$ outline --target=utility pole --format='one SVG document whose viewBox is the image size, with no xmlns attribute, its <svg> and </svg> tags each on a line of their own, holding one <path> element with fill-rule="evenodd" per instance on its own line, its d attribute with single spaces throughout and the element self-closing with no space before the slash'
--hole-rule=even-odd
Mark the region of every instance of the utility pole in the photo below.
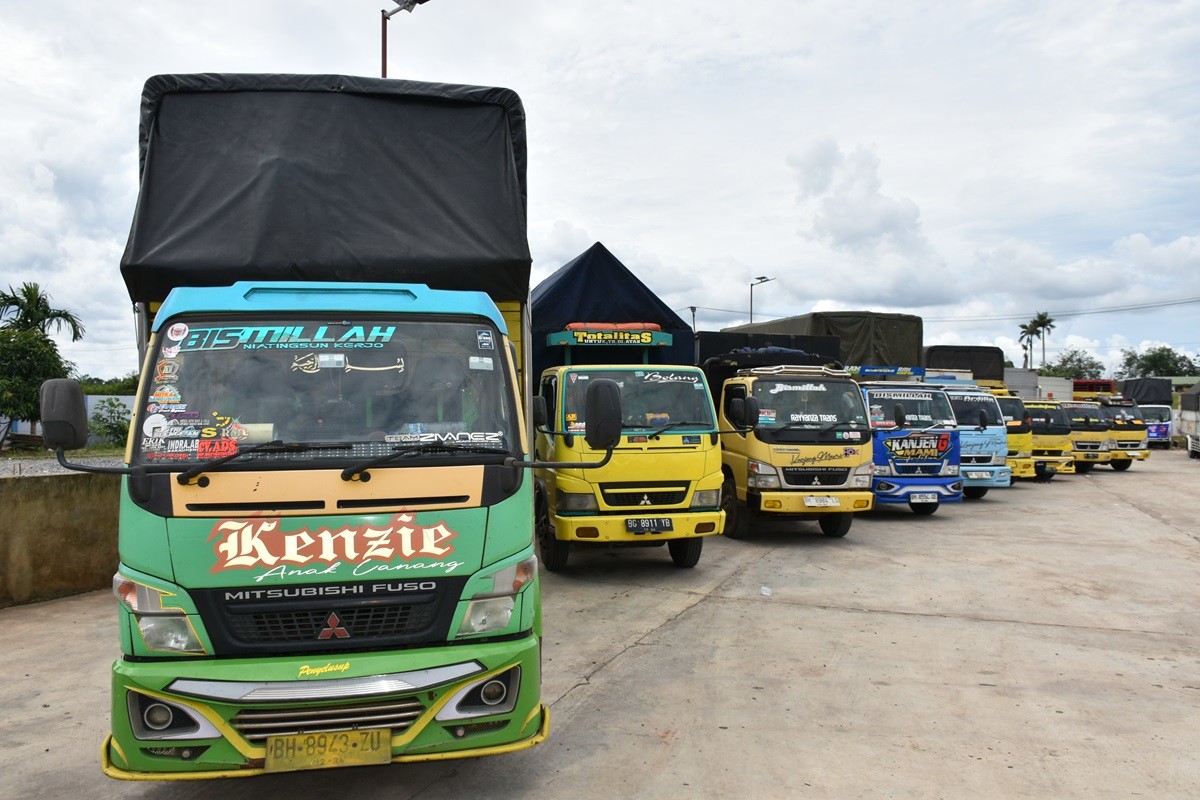
<svg viewBox="0 0 1200 800">
<path fill-rule="evenodd" d="M 750 284 L 750 306 L 749 321 L 751 325 L 753 322 L 753 290 L 755 286 L 775 279 L 772 277 L 762 276 L 758 276 Z"/>
<path fill-rule="evenodd" d="M 406 0 L 390 11 L 381 10 L 381 77 L 387 78 L 387 68 L 388 20 L 397 13 L 402 10 L 410 13 L 414 10 L 415 6 L 429 1 L 427 0 Z"/>
</svg>

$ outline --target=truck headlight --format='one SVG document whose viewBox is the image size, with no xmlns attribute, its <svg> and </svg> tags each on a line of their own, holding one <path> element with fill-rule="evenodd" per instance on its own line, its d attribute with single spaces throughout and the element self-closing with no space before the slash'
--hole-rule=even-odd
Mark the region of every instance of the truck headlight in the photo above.
<svg viewBox="0 0 1200 800">
<path fill-rule="evenodd" d="M 533 556 L 522 561 L 497 570 L 491 574 L 491 586 L 476 593 L 469 602 L 457 635 L 462 636 L 491 632 L 507 628 L 511 621 L 516 605 L 516 595 L 537 576 L 537 557 Z"/>
<path fill-rule="evenodd" d="M 781 485 L 779 476 L 774 467 L 766 463 L 750 459 L 747 464 L 748 474 L 748 487 L 762 489 L 779 489 Z"/>
<path fill-rule="evenodd" d="M 1116 440 L 1112 438 L 1108 438 L 1102 442 L 1100 449 L 1103 451 L 1115 449 L 1117 446 Z"/>
<path fill-rule="evenodd" d="M 873 476 L 878 473 L 873 463 L 868 462 L 856 468 L 852 476 L 851 485 L 856 488 L 870 488 Z"/>
<path fill-rule="evenodd" d="M 557 495 L 557 507 L 559 511 L 582 512 L 599 510 L 595 496 L 589 493 L 575 493 L 559 492 Z"/>
<path fill-rule="evenodd" d="M 1019 459 L 1027 459 L 1032 457 L 1032 451 L 1017 451 L 1014 456 L 1014 458 Z"/>
<path fill-rule="evenodd" d="M 1007 458 L 1006 453 L 994 453 L 992 457 L 992 464 L 1002 466 L 1006 464 Z"/>
<path fill-rule="evenodd" d="M 959 476 L 959 465 L 950 463 L 946 463 L 942 465 L 938 475 L 945 476 Z"/>
<path fill-rule="evenodd" d="M 163 591 L 131 580 L 117 572 L 113 578 L 113 591 L 118 600 L 133 614 L 146 646 L 149 650 L 189 653 L 205 653 L 187 616 L 181 609 L 164 606 L 163 599 L 174 597 L 172 593 Z"/>
<path fill-rule="evenodd" d="M 893 471 L 890 464 L 884 464 L 882 465 L 875 465 L 874 471 L 874 475 L 878 477 L 889 477 L 893 475 Z"/>
<path fill-rule="evenodd" d="M 715 508 L 719 506 L 720 500 L 720 489 L 713 489 L 711 490 L 699 490 L 694 492 L 690 505 L 691 508 Z"/>
</svg>

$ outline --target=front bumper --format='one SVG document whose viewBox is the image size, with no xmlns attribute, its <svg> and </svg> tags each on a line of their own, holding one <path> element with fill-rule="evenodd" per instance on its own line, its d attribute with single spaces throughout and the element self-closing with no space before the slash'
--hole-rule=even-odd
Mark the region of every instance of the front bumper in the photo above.
<svg viewBox="0 0 1200 800">
<path fill-rule="evenodd" d="M 1077 463 L 1106 464 L 1111 462 L 1111 451 L 1088 451 L 1072 450 L 1072 459 Z"/>
<path fill-rule="evenodd" d="M 104 773 L 123 780 L 180 780 L 250 776 L 268 773 L 267 742 L 255 740 L 252 727 L 238 720 L 238 714 L 258 712 L 297 718 L 292 724 L 302 734 L 306 723 L 315 725 L 335 710 L 340 715 L 362 714 L 366 705 L 411 705 L 405 722 L 390 726 L 390 763 L 498 754 L 533 747 L 548 736 L 549 712 L 540 702 L 540 642 L 532 633 L 520 640 L 471 644 L 453 648 L 336 655 L 332 657 L 136 662 L 117 660 L 112 673 L 112 731 L 103 744 L 101 758 Z M 163 738 L 148 738 L 144 726 L 131 720 L 129 693 L 183 710 L 198 723 L 198 729 Z M 511 685 L 516 694 L 510 709 L 483 716 L 456 714 L 457 704 L 476 686 L 520 667 Z M 260 686 L 263 694 L 274 692 L 279 699 L 217 698 L 204 687 L 230 687 L 243 684 Z M 344 696 L 310 697 L 305 692 L 385 678 L 389 685 L 369 694 L 358 688 Z M 306 667 L 321 677 L 296 681 Z M 447 665 L 448 656 L 459 660 Z"/>
<path fill-rule="evenodd" d="M 962 489 L 963 483 L 960 477 L 932 478 L 901 477 L 879 477 L 873 480 L 873 488 L 876 503 L 909 503 L 910 495 L 936 493 L 938 503 L 961 502 L 963 498 Z"/>
<path fill-rule="evenodd" d="M 1008 466 L 982 465 L 964 465 L 960 465 L 960 476 L 965 487 L 976 487 L 999 488 L 1006 487 L 1011 484 L 1012 472 Z"/>
<path fill-rule="evenodd" d="M 751 510 L 767 514 L 783 514 L 788 515 L 865 512 L 873 508 L 874 495 L 870 490 L 814 491 L 802 489 L 783 491 L 755 491 L 748 493 L 747 504 Z"/>
<path fill-rule="evenodd" d="M 1110 452 L 1110 461 L 1139 461 L 1149 459 L 1149 448 L 1143 449 L 1115 449 Z"/>
<path fill-rule="evenodd" d="M 720 510 L 706 511 L 667 511 L 651 507 L 645 507 L 628 513 L 608 515 L 566 516 L 555 513 L 553 517 L 555 538 L 562 541 L 605 542 L 613 543 L 657 541 L 713 535 L 722 531 L 725 523 L 725 512 Z M 669 519 L 671 523 L 671 531 L 655 531 L 645 526 L 637 526 L 631 531 L 627 525 L 626 520 L 656 520 Z"/>
</svg>

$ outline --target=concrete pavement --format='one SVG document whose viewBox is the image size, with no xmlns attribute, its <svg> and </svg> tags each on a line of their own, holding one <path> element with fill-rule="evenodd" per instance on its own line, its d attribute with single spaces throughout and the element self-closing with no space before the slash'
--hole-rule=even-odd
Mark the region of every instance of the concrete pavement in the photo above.
<svg viewBox="0 0 1200 800">
<path fill-rule="evenodd" d="M 0 649 L 0 769 L 2 798 L 422 798 L 791 798 L 973 798 L 1124 797 L 1195 798 L 1200 791 L 1200 464 L 1179 452 L 1158 452 L 1123 474 L 1101 466 L 1089 474 L 1020 485 L 927 517 L 887 508 L 857 520 L 846 539 L 826 539 L 813 524 L 759 526 L 746 541 L 710 539 L 695 570 L 676 570 L 664 549 L 574 553 L 567 572 L 544 576 L 546 618 L 544 695 L 553 712 L 551 738 L 533 750 L 485 759 L 327 771 L 223 782 L 123 784 L 100 774 L 96 755 L 107 725 L 109 662 L 117 655 L 113 602 L 107 592 L 0 611 L 8 646 Z"/>
</svg>

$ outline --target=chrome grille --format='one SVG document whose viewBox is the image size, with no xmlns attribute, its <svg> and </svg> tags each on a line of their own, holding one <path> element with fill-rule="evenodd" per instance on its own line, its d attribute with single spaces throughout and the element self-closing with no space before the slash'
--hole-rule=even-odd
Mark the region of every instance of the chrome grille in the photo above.
<svg viewBox="0 0 1200 800">
<path fill-rule="evenodd" d="M 1051 457 L 1058 457 L 1063 455 L 1063 451 L 1058 449 L 1032 449 L 1032 456 Z"/>
<path fill-rule="evenodd" d="M 618 491 L 602 489 L 602 495 L 605 502 L 609 507 L 658 506 L 676 505 L 682 503 L 686 497 L 687 492 L 686 488 L 679 490 L 655 490 L 651 491 L 623 490 Z"/>
<path fill-rule="evenodd" d="M 894 463 L 895 474 L 903 476 L 907 475 L 912 476 L 926 475 L 927 476 L 934 476 L 939 475 L 942 467 L 940 463 L 918 464 L 908 464 Z"/>
<path fill-rule="evenodd" d="M 1101 448 L 1101 443 L 1092 441 L 1085 442 L 1083 441 L 1073 443 L 1074 449 L 1084 451 L 1099 451 Z"/>
<path fill-rule="evenodd" d="M 846 484 L 850 474 L 850 468 L 822 468 L 784 467 L 782 470 L 784 479 L 789 485 L 798 486 L 842 486 Z"/>
<path fill-rule="evenodd" d="M 1142 441 L 1117 441 L 1117 449 L 1127 449 L 1132 450 L 1141 449 L 1142 445 Z"/>
<path fill-rule="evenodd" d="M 990 465 L 992 462 L 992 456 L 989 454 L 963 454 L 960 460 L 960 464 L 965 465 Z"/>
<path fill-rule="evenodd" d="M 436 601 L 356 607 L 270 611 L 256 611 L 248 613 L 228 613 L 228 630 L 232 637 L 245 644 L 307 642 L 316 641 L 329 626 L 330 613 L 336 613 L 339 625 L 346 632 L 344 638 L 363 639 L 408 634 L 426 629 L 432 622 L 437 609 Z"/>
<path fill-rule="evenodd" d="M 262 743 L 270 736 L 329 732 L 379 728 L 388 728 L 394 731 L 406 730 L 426 709 L 416 697 L 405 697 L 385 702 L 362 705 L 297 708 L 242 710 L 231 721 L 232 726 L 249 742 Z"/>
</svg>

